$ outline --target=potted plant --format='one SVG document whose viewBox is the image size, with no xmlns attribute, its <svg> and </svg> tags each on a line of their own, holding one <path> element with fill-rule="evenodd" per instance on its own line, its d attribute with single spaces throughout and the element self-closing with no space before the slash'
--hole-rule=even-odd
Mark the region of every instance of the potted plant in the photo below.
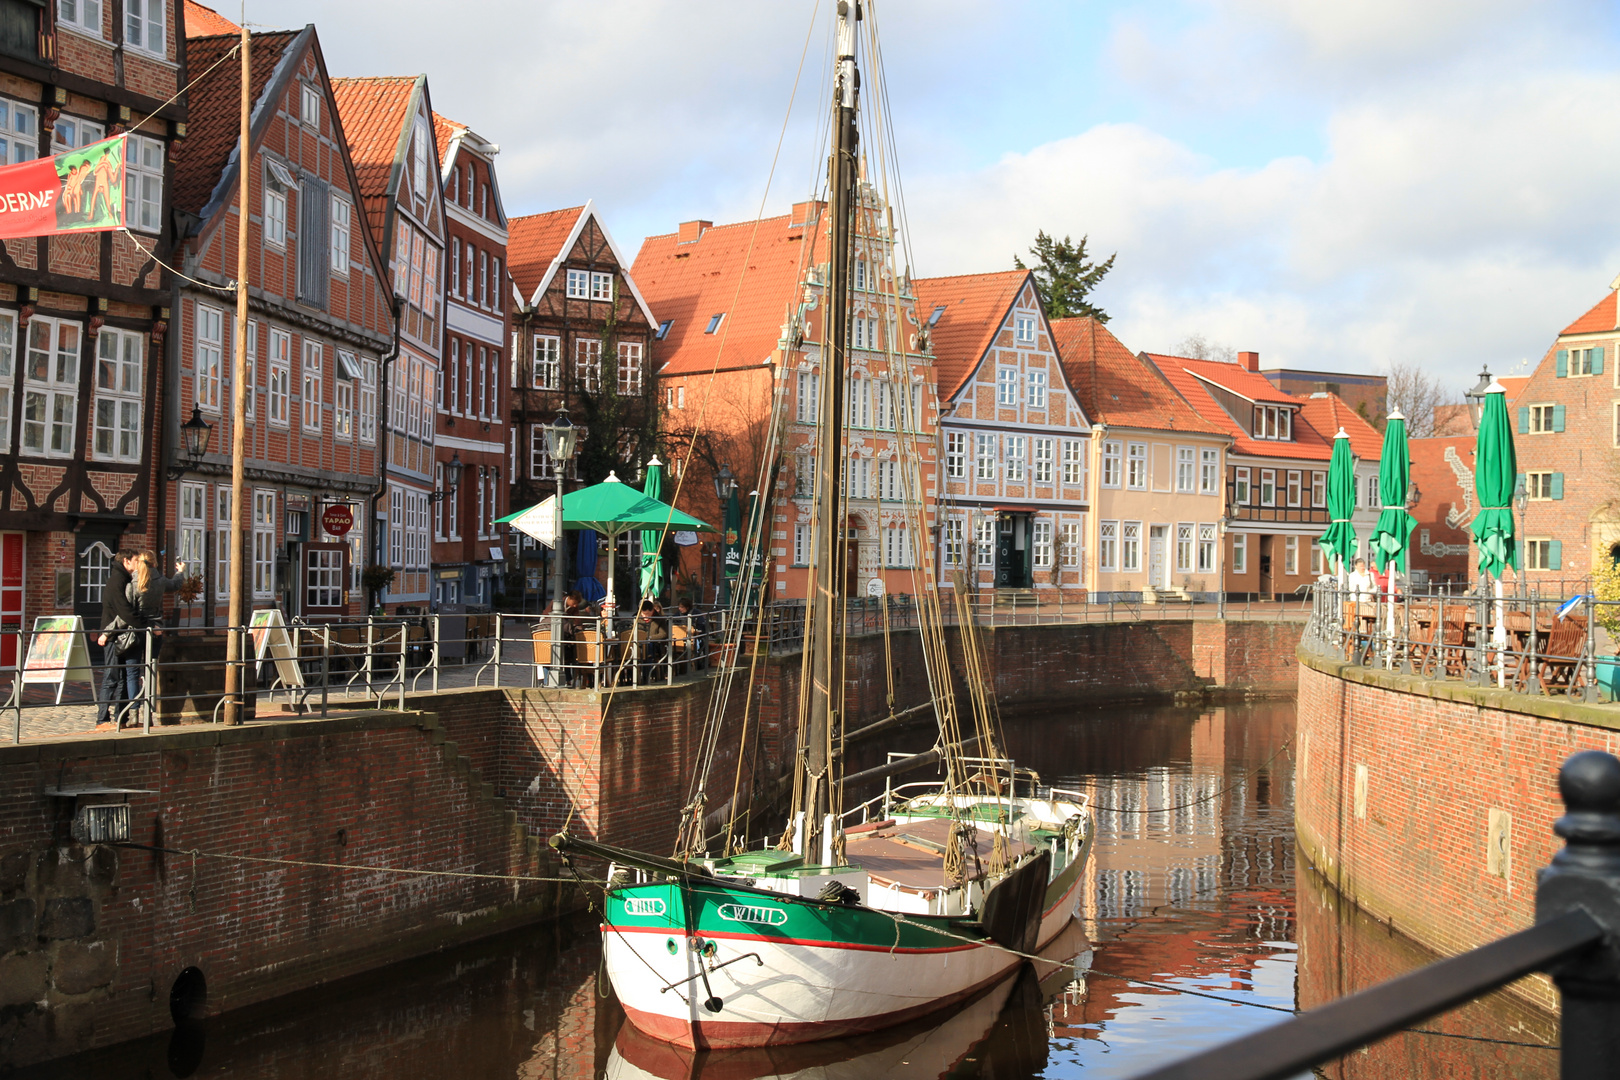
<svg viewBox="0 0 1620 1080">
<path fill-rule="evenodd" d="M 380 606 L 379 595 L 391 586 L 395 578 L 395 570 L 391 567 L 375 564 L 365 567 L 361 577 L 362 585 L 367 590 L 369 598 L 368 610 L 376 611 Z"/>
</svg>

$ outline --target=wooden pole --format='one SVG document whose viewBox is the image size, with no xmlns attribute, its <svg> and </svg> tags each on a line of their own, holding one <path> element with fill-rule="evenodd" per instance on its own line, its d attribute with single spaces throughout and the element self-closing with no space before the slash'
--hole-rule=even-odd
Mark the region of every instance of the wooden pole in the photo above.
<svg viewBox="0 0 1620 1080">
<path fill-rule="evenodd" d="M 238 219 L 238 259 L 236 293 L 236 318 L 232 372 L 232 463 L 230 565 L 234 585 L 230 588 L 226 658 L 224 722 L 228 725 L 242 724 L 245 711 L 245 685 L 246 637 L 242 630 L 249 607 L 243 602 L 251 595 L 251 573 L 247 565 L 248 546 L 244 541 L 245 530 L 250 527 L 245 496 L 246 412 L 249 390 L 245 368 L 247 346 L 249 221 L 251 184 L 250 117 L 250 35 L 245 20 L 241 32 L 241 80 Z"/>
</svg>

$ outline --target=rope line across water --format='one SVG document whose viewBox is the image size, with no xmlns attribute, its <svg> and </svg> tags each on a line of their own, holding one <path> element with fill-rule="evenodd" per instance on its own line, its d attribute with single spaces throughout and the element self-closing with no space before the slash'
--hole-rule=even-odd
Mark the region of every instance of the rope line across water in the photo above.
<svg viewBox="0 0 1620 1080">
<path fill-rule="evenodd" d="M 490 880 L 549 883 L 574 883 L 577 878 L 509 874 L 502 874 L 379 866 L 243 855 L 239 854 L 203 851 L 199 849 L 182 849 L 126 842 L 111 845 L 123 848 L 132 848 L 177 855 L 244 862 L 421 876 L 435 876 Z"/>
</svg>

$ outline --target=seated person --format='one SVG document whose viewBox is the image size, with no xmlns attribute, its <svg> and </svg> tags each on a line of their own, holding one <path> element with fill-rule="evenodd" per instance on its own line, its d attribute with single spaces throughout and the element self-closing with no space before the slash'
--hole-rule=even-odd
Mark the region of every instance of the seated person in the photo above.
<svg viewBox="0 0 1620 1080">
<path fill-rule="evenodd" d="M 629 630 L 629 639 L 633 644 L 634 654 L 641 667 L 641 678 L 643 682 L 648 681 L 657 665 L 664 660 L 667 652 L 669 633 L 664 620 L 659 617 L 658 605 L 649 599 L 642 601 L 636 617 Z"/>
<path fill-rule="evenodd" d="M 685 647 L 686 656 L 681 659 L 693 658 L 698 668 L 707 667 L 708 644 L 707 639 L 709 628 L 706 617 L 694 611 L 692 602 L 689 598 L 683 597 L 678 601 L 676 619 L 690 628 L 690 635 Z"/>
</svg>

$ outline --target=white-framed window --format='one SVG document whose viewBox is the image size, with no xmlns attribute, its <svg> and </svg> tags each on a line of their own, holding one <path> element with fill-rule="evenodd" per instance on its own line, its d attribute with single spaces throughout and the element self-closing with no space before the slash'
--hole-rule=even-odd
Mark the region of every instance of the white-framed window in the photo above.
<svg viewBox="0 0 1620 1080">
<path fill-rule="evenodd" d="M 1251 471 L 1249 467 L 1234 467 L 1233 501 L 1236 506 L 1249 505 L 1251 501 Z"/>
<path fill-rule="evenodd" d="M 1526 570 L 1531 571 L 1561 570 L 1561 541 L 1545 538 L 1536 538 L 1525 540 Z"/>
<path fill-rule="evenodd" d="M 312 85 L 306 82 L 300 82 L 300 123 L 318 132 L 320 127 L 321 97 L 320 92 Z"/>
<path fill-rule="evenodd" d="M 15 164 L 34 159 L 38 156 L 38 108 L 0 97 L 0 165 Z"/>
<path fill-rule="evenodd" d="M 590 300 L 609 301 L 613 299 L 614 293 L 614 273 L 592 272 L 590 276 Z"/>
<path fill-rule="evenodd" d="M 445 540 L 444 523 L 444 516 L 445 504 L 442 498 L 433 502 L 434 538 L 437 542 Z M 434 468 L 434 495 L 441 495 L 444 491 L 444 462 L 436 462 Z"/>
<path fill-rule="evenodd" d="M 221 402 L 223 358 L 223 315 L 220 309 L 201 304 L 194 304 L 194 314 L 196 322 L 193 365 L 194 371 L 194 399 L 197 407 L 214 412 L 223 412 Z"/>
<path fill-rule="evenodd" d="M 1214 573 L 1216 566 L 1217 527 L 1213 524 L 1200 523 L 1198 529 L 1197 572 L 1202 573 Z"/>
<path fill-rule="evenodd" d="M 996 546 L 996 520 L 992 517 L 983 517 L 976 521 L 974 530 L 975 564 L 977 568 L 986 569 L 993 568 Z"/>
<path fill-rule="evenodd" d="M 347 275 L 350 263 L 351 230 L 352 212 L 350 202 L 334 194 L 331 198 L 330 240 L 331 248 L 331 271 L 341 275 Z"/>
<path fill-rule="evenodd" d="M 894 431 L 893 402 L 890 383 L 882 378 L 872 382 L 873 412 L 873 425 L 877 430 Z"/>
<path fill-rule="evenodd" d="M 898 501 L 902 498 L 903 492 L 900 477 L 900 464 L 898 460 L 891 459 L 879 461 L 878 466 L 879 475 L 878 496 L 880 500 L 891 501 Z"/>
<path fill-rule="evenodd" d="M 1017 367 L 1001 366 L 997 370 L 997 403 L 1001 406 L 1015 406 L 1019 403 L 1018 396 L 1019 373 Z"/>
<path fill-rule="evenodd" d="M 1323 553 L 1322 549 L 1318 544 L 1312 543 L 1310 546 L 1310 573 L 1314 576 L 1320 576 L 1323 572 Z"/>
<path fill-rule="evenodd" d="M 1568 350 L 1568 375 L 1572 377 L 1587 376 L 1595 374 L 1597 369 L 1597 359 L 1602 353 L 1601 347 L 1595 348 L 1572 348 Z"/>
<path fill-rule="evenodd" d="M 56 0 L 58 25 L 65 25 L 99 38 L 103 37 L 102 18 L 102 0 Z"/>
<path fill-rule="evenodd" d="M 1101 485 L 1106 488 L 1120 488 L 1122 484 L 1122 442 L 1115 440 L 1105 440 L 1103 444 Z"/>
<path fill-rule="evenodd" d="M 1562 476 L 1549 471 L 1539 471 L 1525 473 L 1527 497 L 1532 500 L 1539 501 L 1562 498 L 1562 480 L 1555 481 L 1555 476 Z"/>
<path fill-rule="evenodd" d="M 1051 484 L 1053 479 L 1054 465 L 1054 439 L 1036 436 L 1033 440 L 1033 460 L 1032 481 L 1037 484 Z"/>
<path fill-rule="evenodd" d="M 1033 409 L 1046 409 L 1048 393 L 1048 373 L 1044 370 L 1031 370 L 1026 373 L 1026 407 Z"/>
<path fill-rule="evenodd" d="M 856 349 L 869 350 L 876 350 L 881 348 L 879 341 L 879 323 L 876 317 L 856 316 L 851 319 L 852 347 Z"/>
<path fill-rule="evenodd" d="M 1145 490 L 1147 486 L 1148 472 L 1147 445 L 1143 443 L 1131 442 L 1127 448 L 1127 487 L 1134 490 Z"/>
<path fill-rule="evenodd" d="M 268 420 L 272 425 L 288 426 L 290 422 L 290 403 L 291 389 L 290 366 L 291 335 L 288 331 L 272 327 L 269 336 L 270 351 L 267 388 Z"/>
<path fill-rule="evenodd" d="M 1053 522 L 1049 520 L 1037 520 L 1032 523 L 1033 566 L 1040 569 L 1050 569 L 1053 565 Z"/>
<path fill-rule="evenodd" d="M 884 566 L 896 568 L 908 568 L 914 566 L 913 546 L 909 529 L 903 525 L 892 525 L 884 528 Z"/>
<path fill-rule="evenodd" d="M 413 438 L 422 438 L 422 413 L 416 404 L 422 400 L 424 387 L 423 366 L 420 360 L 413 357 L 409 362 L 405 395 L 401 405 L 405 412 L 406 433 Z"/>
<path fill-rule="evenodd" d="M 486 347 L 478 346 L 478 355 L 477 379 L 478 387 L 478 405 L 477 416 L 481 419 L 488 419 L 490 402 L 489 385 L 489 370 L 488 351 Z M 469 410 L 472 405 L 469 401 Z"/>
<path fill-rule="evenodd" d="M 1302 472 L 1294 470 L 1289 470 L 1286 475 L 1286 498 L 1288 507 L 1300 507 L 1302 498 Z"/>
<path fill-rule="evenodd" d="M 15 346 L 16 313 L 12 311 L 0 310 L 0 452 L 9 452 L 11 448 L 11 423 L 15 369 Z"/>
<path fill-rule="evenodd" d="M 593 337 L 578 337 L 576 341 L 576 362 L 575 379 L 580 389 L 587 392 L 595 392 L 600 389 L 601 377 L 601 340 Z"/>
<path fill-rule="evenodd" d="M 476 488 L 476 528 L 477 538 L 481 540 L 488 538 L 488 521 L 490 516 L 488 512 L 490 493 L 490 479 L 485 468 L 481 466 L 478 471 L 478 478 Z"/>
<path fill-rule="evenodd" d="M 1366 497 L 1363 507 L 1367 509 L 1378 509 L 1382 507 L 1378 476 L 1374 474 L 1366 477 Z"/>
<path fill-rule="evenodd" d="M 963 519 L 959 517 L 947 517 L 943 523 L 941 541 L 944 566 L 955 567 L 963 565 L 964 525 Z"/>
<path fill-rule="evenodd" d="M 76 323 L 35 315 L 28 323 L 28 347 L 23 380 L 22 450 L 54 457 L 73 457 L 77 451 L 76 434 L 77 393 L 81 343 L 81 326 Z"/>
<path fill-rule="evenodd" d="M 854 457 L 849 460 L 842 474 L 847 496 L 852 499 L 866 499 L 871 497 L 871 462 L 870 458 Z"/>
<path fill-rule="evenodd" d="M 229 485 L 217 485 L 215 491 L 215 549 L 214 594 L 217 599 L 228 597 L 235 586 L 231 578 L 232 490 Z"/>
<path fill-rule="evenodd" d="M 1118 570 L 1118 545 L 1119 521 L 1106 520 L 1099 522 L 1099 571 L 1114 572 Z"/>
<path fill-rule="evenodd" d="M 1005 479 L 1009 482 L 1023 482 L 1025 478 L 1027 442 L 1026 436 L 1005 436 L 1006 462 L 1006 472 Z"/>
<path fill-rule="evenodd" d="M 272 489 L 253 489 L 252 494 L 252 590 L 255 598 L 268 598 L 274 594 L 274 570 L 276 523 L 276 492 Z"/>
<path fill-rule="evenodd" d="M 997 469 L 996 450 L 997 436 L 992 433 L 975 433 L 975 457 L 976 461 L 975 476 L 977 480 L 995 481 Z"/>
<path fill-rule="evenodd" d="M 478 257 L 479 274 L 477 294 L 477 303 L 483 307 L 488 307 L 489 295 L 489 267 L 488 252 L 481 249 Z"/>
<path fill-rule="evenodd" d="M 1015 315 L 1015 342 L 1020 345 L 1032 345 L 1036 339 L 1036 320 L 1033 316 L 1025 315 Z"/>
<path fill-rule="evenodd" d="M 1084 528 L 1082 522 L 1063 522 L 1060 531 L 1061 545 L 1060 563 L 1065 568 L 1074 569 L 1083 566 Z"/>
<path fill-rule="evenodd" d="M 458 297 L 463 296 L 462 286 L 463 276 L 461 263 L 462 257 L 462 245 L 459 237 L 452 237 L 450 251 L 450 277 L 449 286 L 451 294 Z M 459 178 L 461 172 L 457 169 L 453 174 L 453 178 Z M 455 201 L 454 193 L 451 200 Z"/>
<path fill-rule="evenodd" d="M 852 427 L 870 427 L 870 381 L 864 378 L 849 379 L 847 386 L 848 412 L 848 424 Z"/>
<path fill-rule="evenodd" d="M 618 342 L 618 392 L 623 396 L 635 396 L 641 394 L 643 375 L 643 345 L 639 342 Z"/>
<path fill-rule="evenodd" d="M 1196 457 L 1196 451 L 1194 447 L 1177 446 L 1176 451 L 1177 457 L 1176 490 L 1181 493 L 1190 493 L 1194 492 Z"/>
<path fill-rule="evenodd" d="M 1176 527 L 1176 573 L 1191 573 L 1193 569 L 1193 564 L 1195 552 L 1195 527 L 1193 523 L 1178 523 Z"/>
<path fill-rule="evenodd" d="M 854 289 L 858 290 L 867 291 L 871 289 L 868 271 L 869 265 L 866 259 L 857 257 L 854 261 L 853 269 Z"/>
<path fill-rule="evenodd" d="M 1141 522 L 1124 521 L 1121 530 L 1121 572 L 1139 571 L 1141 564 Z"/>
<path fill-rule="evenodd" d="M 412 188 L 415 200 L 422 205 L 426 203 L 429 178 L 430 135 L 426 119 L 419 114 L 415 120 L 415 129 L 412 146 L 413 156 Z"/>
<path fill-rule="evenodd" d="M 1234 534 L 1232 540 L 1232 570 L 1234 574 L 1246 574 L 1247 568 L 1248 534 Z"/>
<path fill-rule="evenodd" d="M 462 415 L 461 404 L 461 339 L 452 338 L 450 344 L 449 363 L 447 385 L 444 392 L 445 396 L 441 403 L 451 414 L 458 416 Z"/>
<path fill-rule="evenodd" d="M 142 420 L 144 389 L 142 376 L 145 338 L 137 333 L 103 327 L 98 336 L 94 433 L 95 456 L 98 460 L 139 461 L 142 453 Z"/>
<path fill-rule="evenodd" d="M 58 154 L 81 148 L 102 140 L 105 136 L 105 128 L 102 123 L 69 115 L 60 115 L 54 123 L 52 129 L 52 152 Z"/>
<path fill-rule="evenodd" d="M 366 359 L 361 362 L 362 377 L 360 387 L 359 426 L 360 442 L 367 444 L 375 444 L 378 400 L 378 361 L 370 359 Z"/>
<path fill-rule="evenodd" d="M 166 0 L 125 0 L 125 46 L 161 57 L 166 56 L 167 46 L 165 29 L 166 23 Z"/>
<path fill-rule="evenodd" d="M 560 337 L 553 335 L 536 335 L 533 345 L 532 384 L 534 389 L 553 390 L 561 389 L 560 380 Z"/>
<path fill-rule="evenodd" d="M 339 351 L 337 355 L 337 370 L 334 382 L 334 435 L 347 441 L 353 437 L 354 419 L 355 382 L 360 370 L 352 354 Z"/>
<path fill-rule="evenodd" d="M 279 163 L 268 162 L 264 179 L 262 212 L 264 242 L 277 247 L 286 247 L 287 200 L 286 192 L 289 185 L 282 180 L 278 174 Z M 286 172 L 283 167 L 279 172 Z M 401 240 L 405 239 L 402 231 Z"/>
<path fill-rule="evenodd" d="M 1062 481 L 1064 486 L 1080 486 L 1084 484 L 1085 460 L 1085 445 L 1082 441 L 1065 439 L 1062 445 Z"/>
<path fill-rule="evenodd" d="M 530 466 L 530 479 L 554 479 L 553 465 L 546 439 L 546 425 L 537 423 L 531 426 Z"/>
<path fill-rule="evenodd" d="M 1558 431 L 1560 427 L 1557 423 L 1557 412 L 1559 406 L 1552 404 L 1536 404 L 1528 406 L 1528 433 L 1550 433 Z"/>
<path fill-rule="evenodd" d="M 809 564 L 811 549 L 811 524 L 807 522 L 796 522 L 794 526 L 793 541 L 793 563 L 797 566 L 805 566 Z"/>
<path fill-rule="evenodd" d="M 301 373 L 302 411 L 303 428 L 305 432 L 318 434 L 322 427 L 323 389 L 323 348 L 322 343 L 304 340 Z"/>
<path fill-rule="evenodd" d="M 1311 505 L 1318 508 L 1325 507 L 1325 495 L 1326 473 L 1321 471 L 1313 471 L 1311 482 Z"/>
<path fill-rule="evenodd" d="M 795 418 L 799 423 L 814 424 L 818 421 L 819 384 L 820 380 L 818 371 L 800 370 L 796 376 L 796 385 Z"/>
<path fill-rule="evenodd" d="M 568 269 L 566 273 L 566 297 L 572 299 L 590 299 L 590 272 L 583 270 Z M 469 290 L 471 286 L 470 274 L 469 270 Z"/>
<path fill-rule="evenodd" d="M 1286 536 L 1284 540 L 1284 574 L 1290 576 L 1297 576 L 1298 570 L 1299 536 Z"/>
<path fill-rule="evenodd" d="M 1276 505 L 1276 471 L 1269 469 L 1261 469 L 1260 474 L 1260 482 L 1259 487 L 1260 505 L 1264 507 L 1272 507 Z"/>
<path fill-rule="evenodd" d="M 1291 441 L 1292 437 L 1291 424 L 1292 410 L 1285 406 L 1255 405 L 1253 417 L 1253 437 L 1257 439 Z"/>
<path fill-rule="evenodd" d="M 492 261 L 491 279 L 492 283 L 491 308 L 498 313 L 503 311 L 504 279 L 502 271 L 502 259 L 496 256 Z"/>
<path fill-rule="evenodd" d="M 388 524 L 389 534 L 389 565 L 396 568 L 404 568 L 405 505 L 403 489 L 396 486 L 391 486 Z"/>
<path fill-rule="evenodd" d="M 946 477 L 959 479 L 966 477 L 967 435 L 962 432 L 948 432 L 946 436 Z M 1620 407 L 1617 407 L 1617 415 L 1620 415 Z"/>
<path fill-rule="evenodd" d="M 180 483 L 178 513 L 177 559 L 186 563 L 188 574 L 198 574 L 204 570 L 207 496 L 206 484 L 191 482 Z"/>
<path fill-rule="evenodd" d="M 1200 457 L 1199 494 L 1213 495 L 1218 493 L 1219 470 L 1219 453 L 1217 449 L 1211 448 L 1200 448 Z"/>
<path fill-rule="evenodd" d="M 256 401 L 258 390 L 257 372 L 258 368 L 258 332 L 259 326 L 257 320 L 249 320 L 247 325 L 245 361 L 244 365 L 247 388 L 245 416 L 250 421 L 256 418 Z"/>
</svg>

